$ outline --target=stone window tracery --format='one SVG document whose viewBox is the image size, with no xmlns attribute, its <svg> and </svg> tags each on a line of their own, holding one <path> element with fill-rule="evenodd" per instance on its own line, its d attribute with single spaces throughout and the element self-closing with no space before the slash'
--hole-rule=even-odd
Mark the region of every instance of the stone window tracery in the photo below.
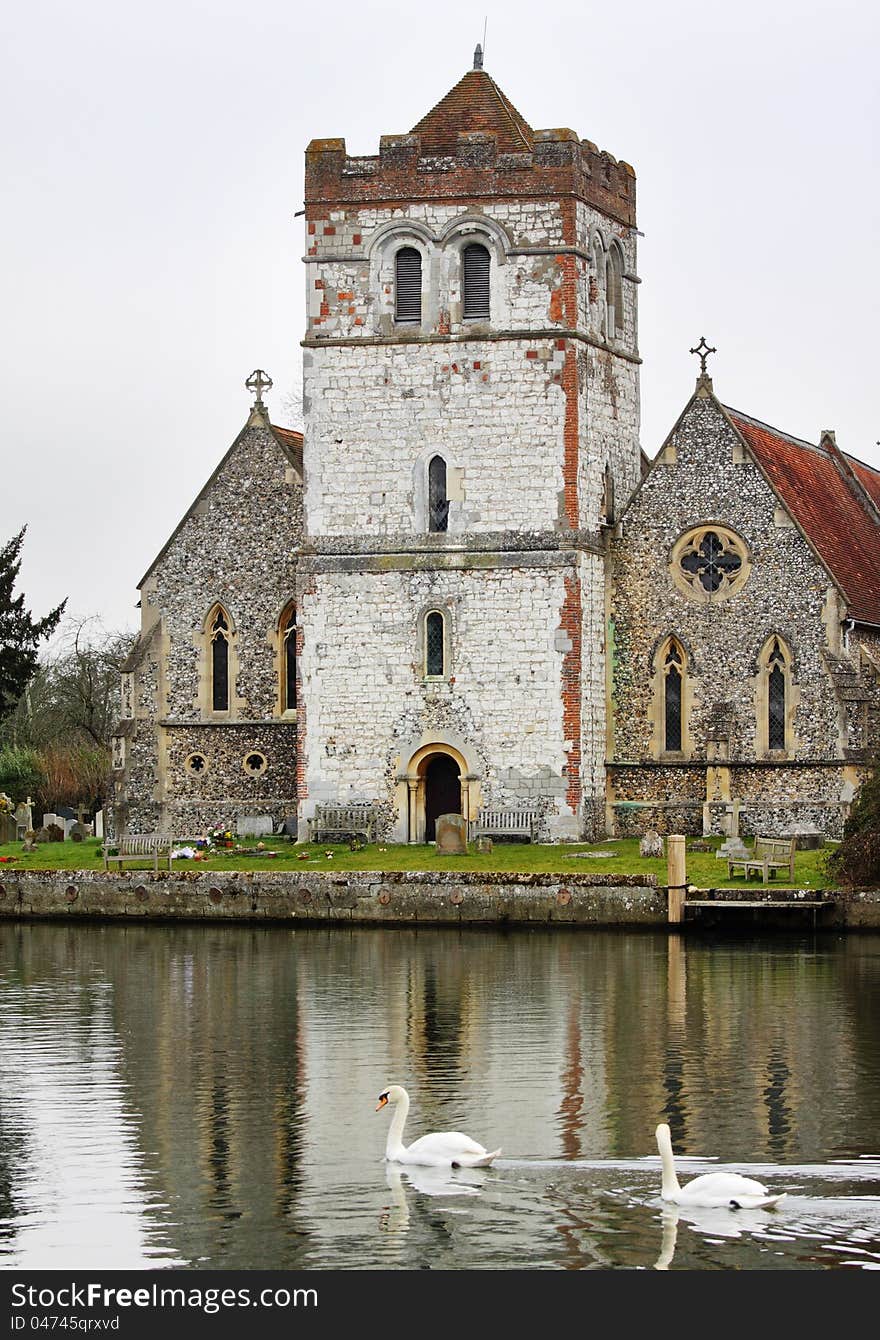
<svg viewBox="0 0 880 1340">
<path fill-rule="evenodd" d="M 258 751 L 251 751 L 244 757 L 242 765 L 244 771 L 247 775 L 255 777 L 263 774 L 267 768 L 267 760 L 265 756 Z"/>
<path fill-rule="evenodd" d="M 791 753 L 794 748 L 793 720 L 797 693 L 792 677 L 792 656 L 789 648 L 781 635 L 773 634 L 766 641 L 758 659 L 758 670 L 756 703 L 757 721 L 757 745 L 759 754 L 770 753 Z"/>
<path fill-rule="evenodd" d="M 701 602 L 718 602 L 731 596 L 742 588 L 750 573 L 750 562 L 747 548 L 743 540 L 730 529 L 720 524 L 707 524 L 694 529 L 679 538 L 673 548 L 671 558 L 671 574 L 675 583 L 683 593 Z"/>
<path fill-rule="evenodd" d="M 680 752 L 682 747 L 682 700 L 683 654 L 677 643 L 673 640 L 666 655 L 664 665 L 665 682 L 664 691 L 664 743 L 666 752 Z"/>
<path fill-rule="evenodd" d="M 196 777 L 205 775 L 208 770 L 208 758 L 202 753 L 198 752 L 194 752 L 187 757 L 184 764 L 186 771 L 192 776 Z"/>
<path fill-rule="evenodd" d="M 681 758 L 690 756 L 691 750 L 689 723 L 692 689 L 689 673 L 689 658 L 680 639 L 671 633 L 657 648 L 653 658 L 653 700 L 650 714 L 653 730 L 652 756 L 659 759 L 671 755 Z"/>
<path fill-rule="evenodd" d="M 210 634 L 211 642 L 211 705 L 213 711 L 229 711 L 229 622 L 224 610 L 218 607 L 211 624 Z"/>
</svg>

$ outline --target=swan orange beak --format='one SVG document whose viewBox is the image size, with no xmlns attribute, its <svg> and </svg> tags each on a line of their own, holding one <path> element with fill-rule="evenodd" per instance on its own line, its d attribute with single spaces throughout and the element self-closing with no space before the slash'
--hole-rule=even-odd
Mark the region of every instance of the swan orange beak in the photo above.
<svg viewBox="0 0 880 1340">
<path fill-rule="evenodd" d="M 379 1099 L 375 1111 L 379 1111 L 386 1105 L 388 1101 L 387 1097 L 383 1096 Z"/>
</svg>

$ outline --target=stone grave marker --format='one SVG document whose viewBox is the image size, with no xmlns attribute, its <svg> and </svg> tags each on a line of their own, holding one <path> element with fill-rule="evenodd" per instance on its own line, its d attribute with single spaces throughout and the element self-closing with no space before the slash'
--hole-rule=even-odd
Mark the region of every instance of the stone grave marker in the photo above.
<svg viewBox="0 0 880 1340">
<path fill-rule="evenodd" d="M 663 839 L 655 830 L 649 830 L 641 837 L 639 845 L 639 857 L 658 858 L 663 856 Z"/>
<path fill-rule="evenodd" d="M 436 820 L 436 851 L 438 855 L 462 855 L 467 854 L 466 832 L 466 822 L 461 814 L 446 814 L 439 816 Z"/>
<path fill-rule="evenodd" d="M 270 815 L 239 815 L 236 822 L 236 834 L 241 837 L 260 837 L 273 834 L 274 825 Z"/>
</svg>

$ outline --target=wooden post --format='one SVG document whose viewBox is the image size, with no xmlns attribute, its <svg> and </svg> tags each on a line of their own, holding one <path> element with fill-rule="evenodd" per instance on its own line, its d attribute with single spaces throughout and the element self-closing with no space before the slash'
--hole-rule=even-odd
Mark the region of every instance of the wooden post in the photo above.
<svg viewBox="0 0 880 1340">
<path fill-rule="evenodd" d="M 668 923 L 680 923 L 684 921 L 684 905 L 686 894 L 686 865 L 685 836 L 676 834 L 667 836 Z"/>
</svg>

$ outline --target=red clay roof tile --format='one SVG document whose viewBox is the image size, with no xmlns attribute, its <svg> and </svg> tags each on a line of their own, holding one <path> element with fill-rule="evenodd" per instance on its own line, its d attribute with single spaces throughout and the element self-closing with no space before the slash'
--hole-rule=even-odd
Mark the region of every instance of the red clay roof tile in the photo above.
<svg viewBox="0 0 880 1340">
<path fill-rule="evenodd" d="M 420 135 L 422 152 L 455 154 L 459 132 L 495 133 L 499 152 L 527 152 L 533 148 L 534 131 L 484 70 L 471 70 L 414 126 L 411 133 Z"/>
<path fill-rule="evenodd" d="M 850 616 L 862 622 L 880 625 L 880 527 L 868 501 L 859 495 L 858 485 L 847 479 L 843 465 L 835 460 L 831 450 L 794 439 L 738 411 L 725 407 L 790 514 L 798 523 L 847 598 Z M 880 503 L 880 472 L 847 456 L 858 481 L 876 503 Z"/>
</svg>

